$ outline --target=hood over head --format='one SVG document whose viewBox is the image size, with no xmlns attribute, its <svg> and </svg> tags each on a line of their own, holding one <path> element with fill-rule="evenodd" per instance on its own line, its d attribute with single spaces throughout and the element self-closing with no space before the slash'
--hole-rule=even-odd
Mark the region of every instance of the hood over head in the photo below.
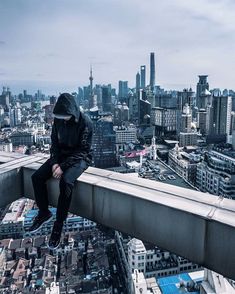
<svg viewBox="0 0 235 294">
<path fill-rule="evenodd" d="M 63 116 L 70 115 L 74 116 L 75 120 L 77 120 L 78 122 L 80 115 L 80 111 L 79 107 L 76 102 L 74 98 L 71 94 L 68 93 L 64 93 L 59 96 L 54 108 L 53 113 L 56 115 L 61 115 Z"/>
</svg>

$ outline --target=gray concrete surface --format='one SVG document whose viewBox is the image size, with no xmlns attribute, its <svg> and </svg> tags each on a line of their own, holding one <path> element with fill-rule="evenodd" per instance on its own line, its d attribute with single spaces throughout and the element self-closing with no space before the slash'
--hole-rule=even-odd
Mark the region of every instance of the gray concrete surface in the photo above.
<svg viewBox="0 0 235 294">
<path fill-rule="evenodd" d="M 235 279 L 235 201 L 221 198 L 208 194 L 135 177 L 127 174 L 120 174 L 95 168 L 89 168 L 78 180 L 74 190 L 70 211 L 74 213 L 126 233 L 140 239 L 148 241 L 165 249 L 187 258 L 227 277 Z M 25 197 L 34 199 L 31 181 L 31 175 L 40 165 L 41 160 L 35 157 L 35 162 L 26 162 L 22 169 L 22 181 L 20 186 Z M 56 206 L 58 195 L 58 181 L 54 179 L 48 181 L 49 192 L 51 205 Z M 5 189 L 6 193 L 11 182 L 15 181 L 14 175 L 11 181 L 11 175 L 7 173 L 8 183 Z M 0 196 L 0 206 L 7 203 Z M 16 200 L 19 195 L 14 195 Z M 8 199 L 12 201 L 14 197 Z"/>
</svg>

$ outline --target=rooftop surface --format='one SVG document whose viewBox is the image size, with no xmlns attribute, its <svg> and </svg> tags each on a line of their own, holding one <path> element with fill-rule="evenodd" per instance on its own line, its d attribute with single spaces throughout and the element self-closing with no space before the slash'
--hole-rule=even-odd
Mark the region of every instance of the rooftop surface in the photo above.
<svg viewBox="0 0 235 294">
<path fill-rule="evenodd" d="M 197 190 L 193 186 L 188 183 L 181 177 L 177 174 L 176 175 L 175 171 L 165 164 L 158 160 L 157 162 L 153 160 L 149 160 L 150 163 L 153 167 L 154 169 L 154 166 L 158 167 L 159 165 L 160 170 L 159 174 L 155 174 L 157 175 L 153 177 L 153 180 L 167 184 L 189 189 L 192 189 Z"/>
<path fill-rule="evenodd" d="M 187 293 L 194 294 L 198 294 L 201 292 L 198 290 L 192 291 L 188 291 L 186 285 L 188 284 L 187 283 L 195 281 L 190 276 L 190 274 L 185 273 L 187 274 L 181 274 L 164 278 L 161 278 L 157 279 L 157 282 L 160 287 L 162 294 L 180 294 Z M 196 283 L 201 283 L 203 279 L 204 273 L 203 271 L 200 271 L 201 278 L 197 277 Z"/>
</svg>

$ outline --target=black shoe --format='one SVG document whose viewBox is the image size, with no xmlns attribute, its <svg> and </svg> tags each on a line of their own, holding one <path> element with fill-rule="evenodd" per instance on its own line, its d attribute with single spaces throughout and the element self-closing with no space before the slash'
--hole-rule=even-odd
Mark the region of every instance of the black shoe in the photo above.
<svg viewBox="0 0 235 294">
<path fill-rule="evenodd" d="M 48 244 L 49 249 L 57 249 L 60 244 L 60 240 L 63 227 L 63 222 L 61 222 L 55 221 L 50 238 Z"/>
<path fill-rule="evenodd" d="M 37 216 L 35 218 L 32 225 L 28 230 L 28 232 L 32 232 L 31 233 L 38 231 L 44 223 L 49 222 L 52 218 L 53 216 L 51 212 L 49 210 L 47 214 L 43 214 L 39 212 Z"/>
</svg>

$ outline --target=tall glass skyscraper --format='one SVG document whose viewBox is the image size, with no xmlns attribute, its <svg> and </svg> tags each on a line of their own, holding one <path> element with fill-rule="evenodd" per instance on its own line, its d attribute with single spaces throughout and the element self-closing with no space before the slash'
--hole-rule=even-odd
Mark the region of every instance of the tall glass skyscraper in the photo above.
<svg viewBox="0 0 235 294">
<path fill-rule="evenodd" d="M 137 72 L 136 77 L 136 92 L 138 92 L 140 88 L 140 76 L 139 72 Z"/>
<path fill-rule="evenodd" d="M 152 51 L 150 54 L 150 87 L 153 92 L 155 85 L 155 59 L 154 54 Z"/>
<path fill-rule="evenodd" d="M 127 98 L 128 94 L 128 81 L 119 81 L 119 94 L 118 92 L 119 99 Z"/>
<path fill-rule="evenodd" d="M 141 89 L 144 89 L 146 86 L 146 66 L 144 65 L 142 65 L 140 69 L 141 73 Z"/>
</svg>

